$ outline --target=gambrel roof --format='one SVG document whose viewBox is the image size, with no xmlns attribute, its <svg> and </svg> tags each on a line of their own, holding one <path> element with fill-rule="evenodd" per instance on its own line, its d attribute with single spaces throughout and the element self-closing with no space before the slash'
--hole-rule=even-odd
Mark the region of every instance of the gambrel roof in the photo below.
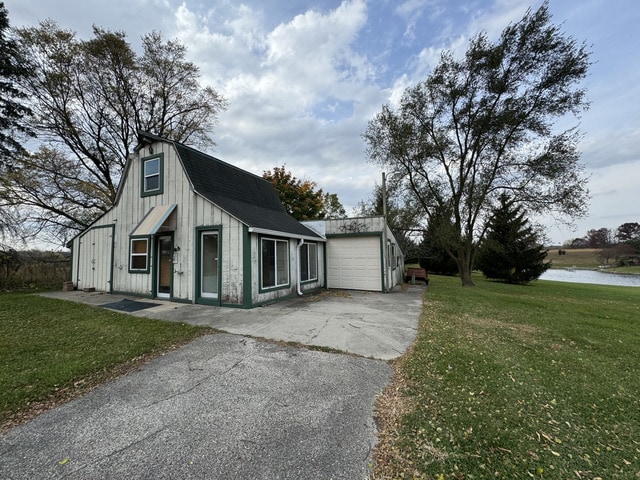
<svg viewBox="0 0 640 480">
<path fill-rule="evenodd" d="M 140 145 L 151 142 L 165 142 L 173 145 L 194 191 L 256 231 L 282 233 L 303 237 L 323 238 L 287 214 L 273 185 L 269 181 L 188 146 L 143 131 L 140 135 Z"/>
</svg>

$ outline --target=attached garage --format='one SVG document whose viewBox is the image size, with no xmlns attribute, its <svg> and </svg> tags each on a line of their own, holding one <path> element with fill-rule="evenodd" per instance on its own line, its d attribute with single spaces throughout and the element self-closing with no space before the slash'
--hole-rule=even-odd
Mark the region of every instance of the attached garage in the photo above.
<svg viewBox="0 0 640 480">
<path fill-rule="evenodd" d="M 346 289 L 389 292 L 404 281 L 404 257 L 396 239 L 382 216 L 372 217 L 342 218 L 303 222 L 307 226 L 326 239 L 326 256 L 327 288 Z"/>
<path fill-rule="evenodd" d="M 383 287 L 382 273 L 383 271 L 381 239 L 381 234 L 373 236 L 349 236 L 329 238 L 327 242 L 327 284 L 328 288 L 380 291 Z"/>
</svg>

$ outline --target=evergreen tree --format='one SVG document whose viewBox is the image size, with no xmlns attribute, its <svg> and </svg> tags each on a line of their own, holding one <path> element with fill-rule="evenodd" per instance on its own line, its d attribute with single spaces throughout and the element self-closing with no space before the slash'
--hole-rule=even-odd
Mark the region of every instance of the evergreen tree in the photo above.
<svg viewBox="0 0 640 480">
<path fill-rule="evenodd" d="M 538 236 L 525 217 L 525 212 L 504 194 L 500 198 L 500 205 L 494 210 L 488 226 L 486 237 L 479 250 L 475 266 L 488 278 L 500 280 L 509 283 L 527 283 L 536 279 L 551 266 L 551 262 L 544 262 L 547 252 L 538 241 Z"/>
<path fill-rule="evenodd" d="M 20 67 L 19 62 L 20 53 L 17 42 L 12 38 L 7 10 L 3 2 L 0 2 L 0 179 L 6 178 L 13 170 L 15 158 L 25 151 L 20 140 L 25 140 L 33 133 L 23 124 L 23 117 L 29 115 L 30 111 L 26 104 L 26 95 L 16 85 L 17 80 L 28 75 L 28 71 Z M 21 233 L 21 224 L 15 217 L 16 211 L 11 205 L 11 199 L 7 199 L 5 191 L 0 187 L 0 249 L 8 251 L 3 244 L 5 237 L 19 237 Z M 12 255 L 6 251 L 4 255 Z"/>
<path fill-rule="evenodd" d="M 28 134 L 29 130 L 22 124 L 22 118 L 30 112 L 25 105 L 26 96 L 15 84 L 17 78 L 25 76 L 29 73 L 18 64 L 19 51 L 17 43 L 10 35 L 10 28 L 7 10 L 3 2 L 0 2 L 0 167 L 9 167 L 15 155 L 22 152 L 23 148 L 18 139 L 19 135 Z"/>
</svg>

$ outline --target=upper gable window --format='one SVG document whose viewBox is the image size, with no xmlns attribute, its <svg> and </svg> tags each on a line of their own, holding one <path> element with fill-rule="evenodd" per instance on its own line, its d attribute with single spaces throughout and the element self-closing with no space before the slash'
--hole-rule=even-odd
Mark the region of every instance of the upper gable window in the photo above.
<svg viewBox="0 0 640 480">
<path fill-rule="evenodd" d="M 151 157 L 143 158 L 142 163 L 142 184 L 141 195 L 144 196 L 154 195 L 163 193 L 163 155 L 161 154 Z"/>
</svg>

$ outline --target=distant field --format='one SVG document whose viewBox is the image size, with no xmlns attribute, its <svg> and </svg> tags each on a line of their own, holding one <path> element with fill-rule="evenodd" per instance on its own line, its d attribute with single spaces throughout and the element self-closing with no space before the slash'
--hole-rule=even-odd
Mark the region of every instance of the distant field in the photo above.
<svg viewBox="0 0 640 480">
<path fill-rule="evenodd" d="M 552 261 L 552 268 L 569 268 L 573 267 L 594 269 L 606 264 L 605 260 L 599 257 L 600 249 L 562 249 L 567 253 L 563 255 L 558 255 L 558 249 L 550 249 L 547 258 Z M 624 267 L 615 267 L 615 259 L 609 259 L 610 272 L 615 273 L 625 273 L 640 274 L 640 266 Z"/>
<path fill-rule="evenodd" d="M 546 257 L 552 261 L 552 268 L 568 268 L 572 267 L 587 268 L 597 268 L 601 263 L 598 259 L 598 255 L 599 249 L 562 249 L 567 253 L 563 255 L 558 255 L 558 249 L 553 249 L 548 251 L 548 257 Z"/>
</svg>

